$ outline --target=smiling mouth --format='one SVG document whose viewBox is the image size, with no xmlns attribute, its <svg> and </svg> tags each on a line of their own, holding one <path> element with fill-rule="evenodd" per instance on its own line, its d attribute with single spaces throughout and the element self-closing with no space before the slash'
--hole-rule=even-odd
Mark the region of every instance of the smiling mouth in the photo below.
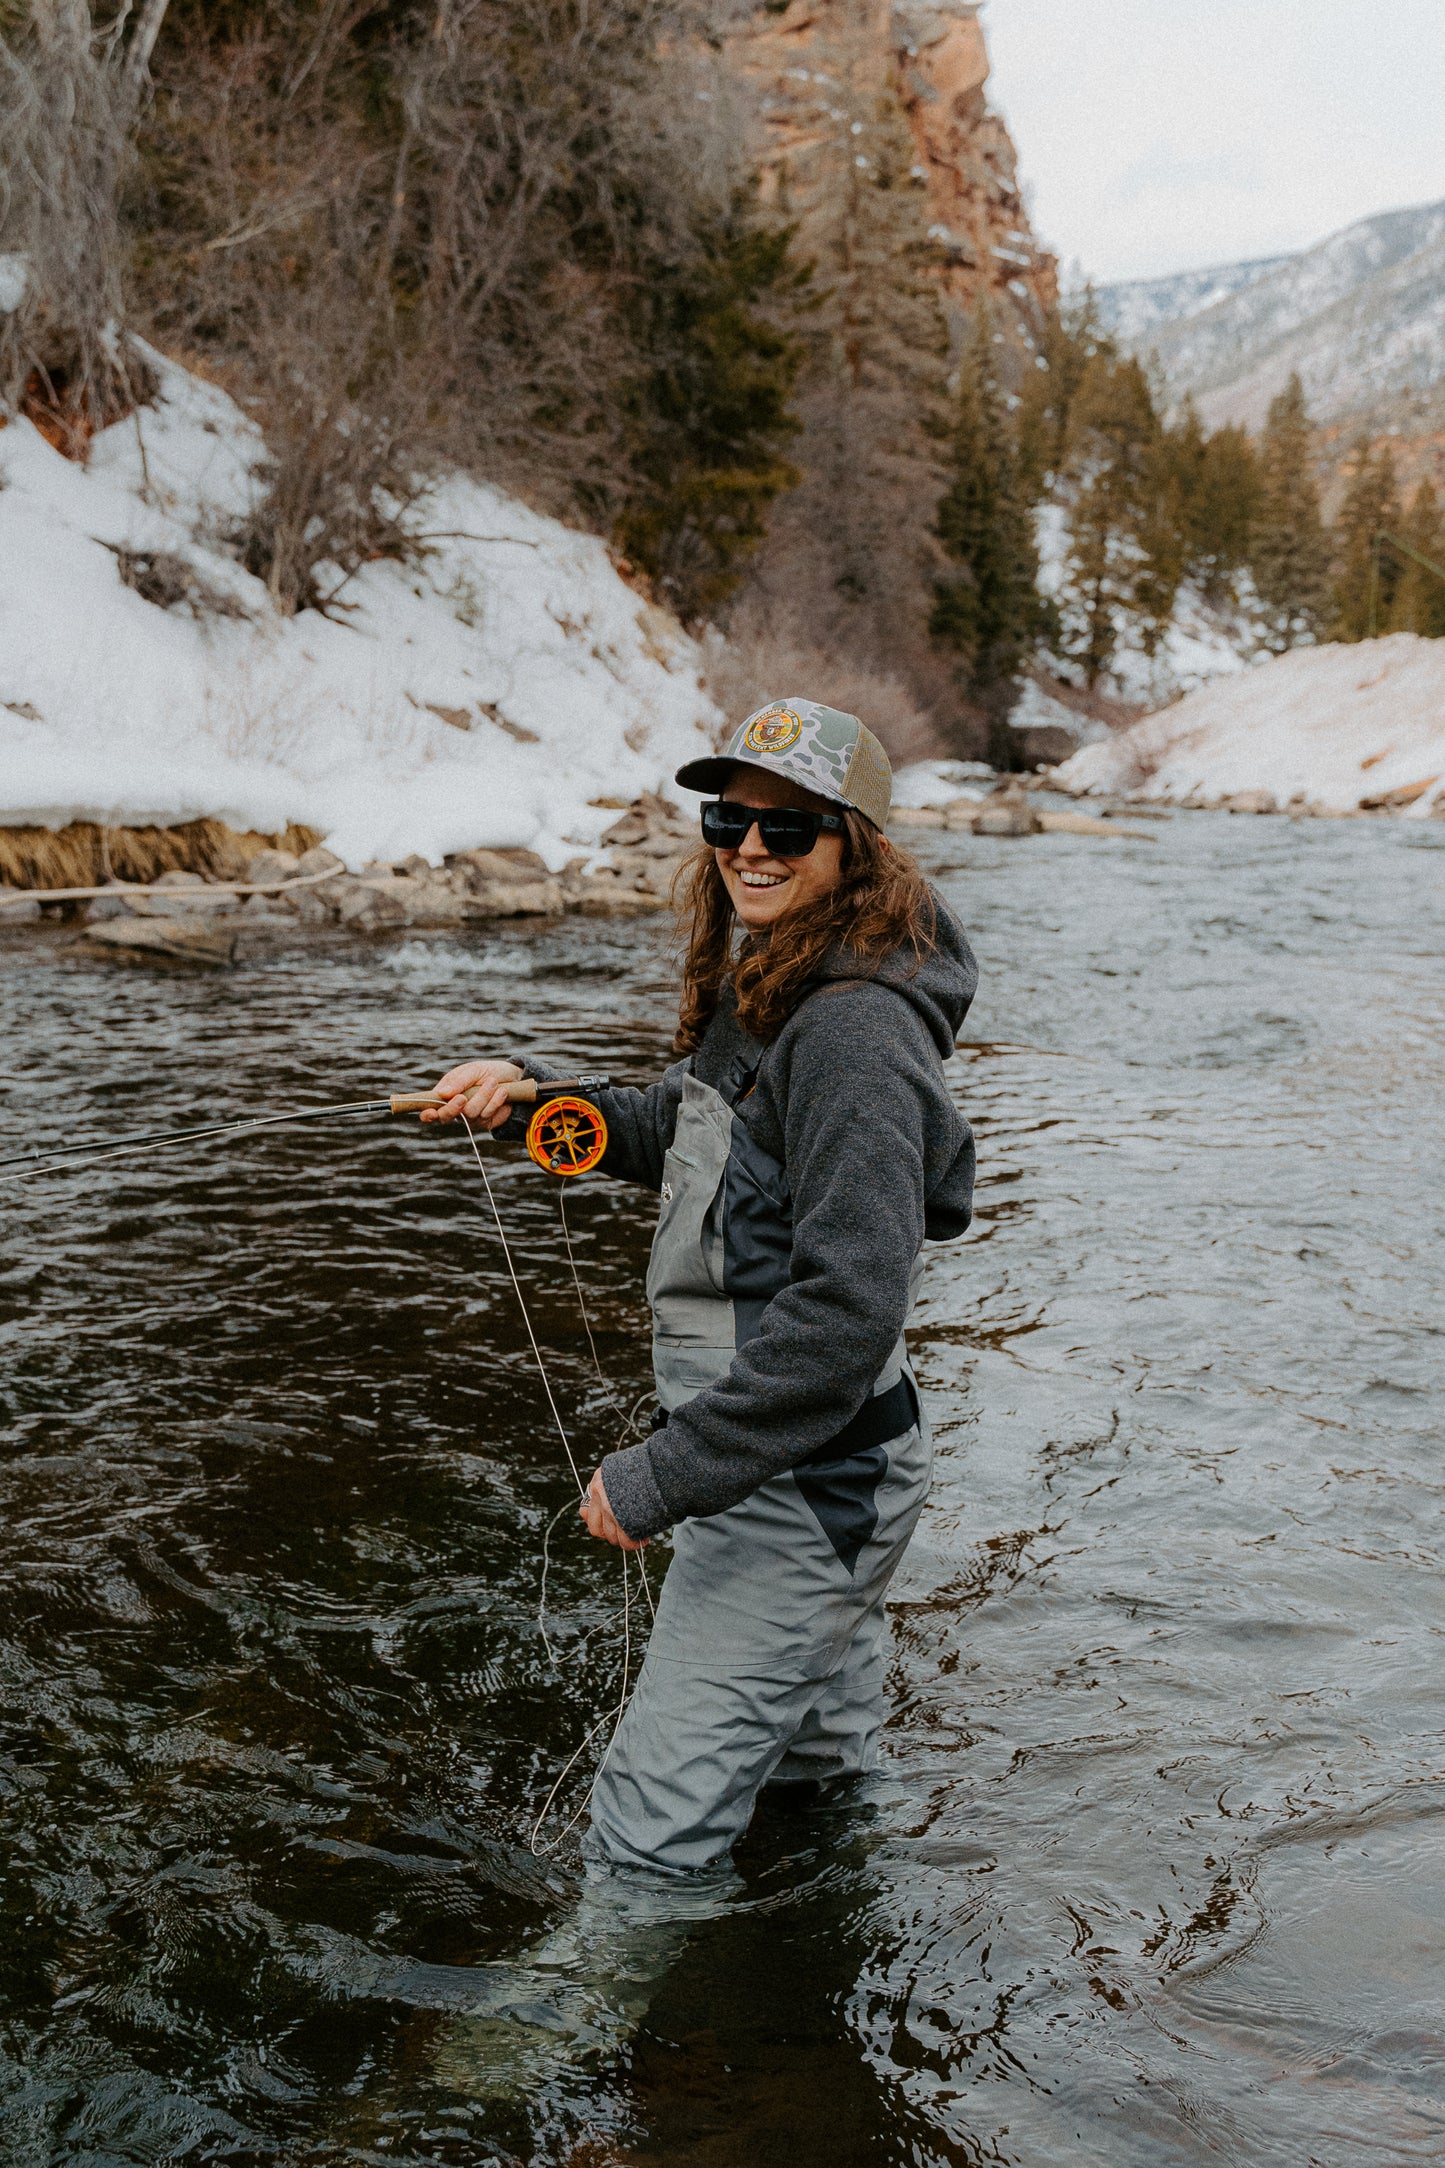
<svg viewBox="0 0 1445 2168">
<path fill-rule="evenodd" d="M 752 888 L 771 888 L 782 884 L 789 877 L 744 870 L 740 870 L 739 879 L 743 885 Z"/>
</svg>

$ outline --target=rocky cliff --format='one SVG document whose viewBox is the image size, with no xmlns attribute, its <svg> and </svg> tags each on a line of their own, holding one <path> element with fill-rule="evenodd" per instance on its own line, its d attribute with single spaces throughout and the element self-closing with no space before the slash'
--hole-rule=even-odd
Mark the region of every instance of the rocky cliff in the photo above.
<svg viewBox="0 0 1445 2168">
<path fill-rule="evenodd" d="M 915 177 L 925 190 L 934 267 L 955 330 L 981 296 L 987 296 L 1001 329 L 1024 347 L 1034 347 L 1044 313 L 1057 299 L 1057 265 L 1033 235 L 1019 185 L 1015 147 L 1001 118 L 989 108 L 986 89 L 991 68 L 976 0 L 769 0 L 745 20 L 730 42 L 735 64 L 754 87 L 763 113 L 765 195 L 797 220 L 804 252 L 824 187 L 834 185 L 836 141 L 840 128 L 862 132 L 857 114 L 890 93 L 900 101 L 913 139 Z"/>
</svg>

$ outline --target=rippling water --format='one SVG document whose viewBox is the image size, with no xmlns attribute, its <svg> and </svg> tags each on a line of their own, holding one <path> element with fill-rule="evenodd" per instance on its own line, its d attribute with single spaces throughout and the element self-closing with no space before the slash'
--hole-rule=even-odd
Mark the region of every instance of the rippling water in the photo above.
<svg viewBox="0 0 1445 2168">
<path fill-rule="evenodd" d="M 848 1810 L 759 1817 L 732 1900 L 674 1935 L 638 2000 L 635 2036 L 510 2090 L 473 2082 L 466 2019 L 487 1971 L 568 1922 L 578 1887 L 570 1853 L 535 1860 L 525 1835 L 556 1774 L 614 1692 L 621 1652 L 618 1566 L 561 1517 L 552 1540 L 546 1646 L 537 1621 L 543 1535 L 570 1490 L 465 1142 L 379 1121 L 289 1131 L 0 1191 L 1 2160 L 36 2163 L 750 2163 L 1397 2164 L 1445 2157 L 1445 1790 L 1441 1448 L 1445 835 L 1421 823 L 1300 824 L 1189 816 L 1145 842 L 962 842 L 937 860 L 985 971 L 955 1087 L 980 1136 L 980 1216 L 969 1240 L 932 1256 L 914 1342 L 940 1440 L 935 1492 L 897 1593 L 886 1775 Z M 641 1081 L 664 1063 L 671 968 L 657 928 L 567 927 L 312 950 L 207 979 L 95 966 L 28 935 L 0 942 L 6 1148 L 412 1085 L 467 1050 L 528 1044 Z M 567 1420 L 591 1460 L 617 1423 L 589 1362 L 559 1235 L 557 1189 L 503 1146 L 493 1174 Z M 584 1181 L 569 1213 L 605 1372 L 621 1399 L 645 1387 L 646 1197 Z"/>
</svg>

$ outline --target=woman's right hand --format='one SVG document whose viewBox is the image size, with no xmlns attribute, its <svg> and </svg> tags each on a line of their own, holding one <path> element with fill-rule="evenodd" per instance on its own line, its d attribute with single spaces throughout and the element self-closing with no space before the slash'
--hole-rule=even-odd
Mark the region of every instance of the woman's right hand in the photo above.
<svg viewBox="0 0 1445 2168">
<path fill-rule="evenodd" d="M 498 1128 L 512 1112 L 513 1102 L 505 1096 L 505 1084 L 521 1079 L 524 1073 L 516 1063 L 498 1060 L 473 1060 L 455 1066 L 440 1079 L 436 1089 L 448 1095 L 446 1104 L 421 1111 L 422 1124 L 450 1124 L 464 1114 L 469 1122 L 490 1131 Z"/>
</svg>

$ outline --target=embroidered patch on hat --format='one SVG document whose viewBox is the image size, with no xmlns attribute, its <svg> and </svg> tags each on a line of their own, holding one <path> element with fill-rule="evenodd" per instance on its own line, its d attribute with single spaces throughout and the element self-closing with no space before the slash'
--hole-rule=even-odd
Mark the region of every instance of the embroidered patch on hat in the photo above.
<svg viewBox="0 0 1445 2168">
<path fill-rule="evenodd" d="M 761 753 L 778 753 L 794 744 L 801 734 L 803 726 L 800 717 L 790 709 L 781 705 L 775 705 L 762 711 L 750 720 L 743 737 L 743 745 L 750 751 Z"/>
</svg>

